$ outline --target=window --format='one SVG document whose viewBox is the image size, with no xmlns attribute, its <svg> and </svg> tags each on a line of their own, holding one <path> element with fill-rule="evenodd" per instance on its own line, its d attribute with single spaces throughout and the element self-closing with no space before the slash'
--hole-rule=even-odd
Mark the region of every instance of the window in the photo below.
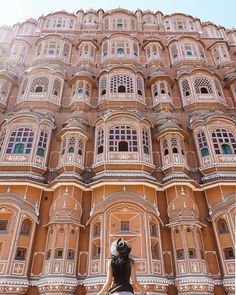
<svg viewBox="0 0 236 295">
<path fill-rule="evenodd" d="M 225 62 L 230 61 L 228 50 L 226 49 L 225 45 L 218 45 L 216 46 L 215 46 L 213 50 L 213 54 L 214 60 L 217 65 Z"/>
<path fill-rule="evenodd" d="M 101 96 L 105 95 L 107 90 L 107 78 L 105 77 L 103 77 L 100 82 L 100 92 Z"/>
<path fill-rule="evenodd" d="M 214 147 L 215 153 L 218 154 L 236 154 L 236 141 L 233 134 L 230 130 L 222 129 L 216 129 L 216 130 L 212 132 L 212 139 Z"/>
<path fill-rule="evenodd" d="M 162 148 L 163 146 L 164 156 L 165 156 L 169 154 L 168 145 L 168 143 L 166 139 L 164 139 L 163 141 Z"/>
<path fill-rule="evenodd" d="M 21 227 L 21 234 L 28 234 L 29 230 L 29 222 L 26 220 L 24 220 Z"/>
<path fill-rule="evenodd" d="M 51 249 L 47 251 L 46 254 L 46 260 L 49 260 L 51 256 Z"/>
<path fill-rule="evenodd" d="M 60 259 L 64 258 L 63 257 L 63 249 L 56 249 L 55 254 L 55 258 Z"/>
<path fill-rule="evenodd" d="M 75 254 L 74 250 L 69 249 L 67 255 L 67 259 L 69 260 L 73 260 L 74 258 L 74 254 Z"/>
<path fill-rule="evenodd" d="M 181 81 L 182 91 L 184 97 L 187 102 L 188 100 L 188 99 L 191 94 L 191 90 L 189 81 L 186 79 L 185 79 Z"/>
<path fill-rule="evenodd" d="M 221 234 L 230 232 L 228 230 L 228 228 L 225 220 L 220 220 L 219 223 L 219 233 Z"/>
<path fill-rule="evenodd" d="M 25 147 L 23 143 L 17 143 L 14 148 L 14 152 L 13 153 L 23 154 L 24 152 L 24 147 Z"/>
<path fill-rule="evenodd" d="M 47 145 L 48 135 L 48 133 L 44 131 L 42 131 L 40 132 L 40 136 L 39 138 L 37 152 L 36 154 L 41 157 L 44 157 Z"/>
<path fill-rule="evenodd" d="M 101 128 L 98 129 L 97 138 L 97 154 L 101 154 L 103 153 L 104 137 L 104 130 Z"/>
<path fill-rule="evenodd" d="M 111 78 L 110 87 L 110 93 L 119 93 L 117 92 L 124 93 L 122 92 L 129 93 L 133 93 L 133 81 L 132 77 L 131 77 L 124 75 L 116 75 L 118 76 L 114 76 Z"/>
<path fill-rule="evenodd" d="M 209 156 L 209 152 L 208 145 L 206 138 L 205 133 L 201 131 L 197 135 L 198 144 L 200 151 L 202 157 Z"/>
<path fill-rule="evenodd" d="M 200 250 L 201 259 L 205 260 L 205 258 L 204 251 L 202 250 Z"/>
<path fill-rule="evenodd" d="M 179 58 L 179 54 L 178 49 L 176 45 L 174 45 L 170 47 L 172 59 L 172 61 L 177 61 Z"/>
<path fill-rule="evenodd" d="M 146 47 L 146 55 L 147 61 L 158 60 L 162 59 L 161 58 L 161 53 L 159 45 L 155 44 L 151 44 Z"/>
<path fill-rule="evenodd" d="M 33 129 L 25 128 L 20 128 L 12 132 L 9 140 L 6 153 L 9 154 L 17 153 L 22 154 L 30 154 L 31 152 L 32 147 L 34 138 L 34 132 L 31 130 Z"/>
<path fill-rule="evenodd" d="M 75 149 L 75 140 L 76 142 L 75 137 L 71 137 L 69 140 L 68 149 L 68 153 L 74 153 Z"/>
<path fill-rule="evenodd" d="M 169 83 L 168 83 L 165 81 L 159 81 L 152 85 L 152 95 L 154 99 L 154 102 L 159 102 L 167 100 L 169 103 L 171 96 L 171 89 Z"/>
<path fill-rule="evenodd" d="M 106 43 L 103 43 L 103 57 L 107 56 L 108 54 L 108 42 L 104 42 Z"/>
<path fill-rule="evenodd" d="M 0 134 L 0 155 L 3 147 L 3 146 L 6 134 L 6 130 L 5 129 L 1 131 Z"/>
<path fill-rule="evenodd" d="M 94 225 L 94 237 L 99 237 L 101 233 L 101 225 L 98 223 Z"/>
<path fill-rule="evenodd" d="M 24 78 L 24 80 L 22 82 L 20 91 L 20 95 L 26 94 L 25 93 L 28 82 L 28 78 Z"/>
<path fill-rule="evenodd" d="M 236 258 L 235 257 L 234 253 L 233 248 L 225 248 L 224 250 L 223 248 L 225 259 L 227 260 L 232 259 Z"/>
<path fill-rule="evenodd" d="M 197 95 L 213 94 L 213 88 L 212 84 L 210 80 L 206 78 L 196 78 L 194 81 L 194 85 L 195 91 Z"/>
<path fill-rule="evenodd" d="M 176 251 L 178 261 L 179 260 L 184 259 L 184 253 L 183 249 L 180 249 Z"/>
<path fill-rule="evenodd" d="M 150 224 L 150 234 L 152 237 L 156 237 L 157 233 L 156 232 L 156 225 L 154 224 Z"/>
<path fill-rule="evenodd" d="M 192 259 L 196 258 L 196 256 L 195 249 L 188 249 L 188 254 L 190 259 Z"/>
<path fill-rule="evenodd" d="M 221 147 L 222 154 L 232 154 L 232 152 L 231 147 L 227 144 L 223 144 Z"/>
<path fill-rule="evenodd" d="M 7 230 L 8 220 L 0 220 L 0 231 L 6 231 Z"/>
<path fill-rule="evenodd" d="M 16 260 L 26 260 L 26 256 L 27 250 L 23 248 L 17 248 L 15 259 Z"/>
<path fill-rule="evenodd" d="M 121 85 L 119 85 L 118 88 L 118 93 L 126 93 L 126 89 L 125 86 Z"/>
<path fill-rule="evenodd" d="M 53 86 L 53 92 L 52 90 L 53 95 L 59 97 L 59 96 L 61 92 L 62 85 L 62 81 L 58 78 L 57 77 L 54 81 Z"/>
<path fill-rule="evenodd" d="M 143 145 L 143 150 L 144 154 L 150 155 L 148 154 L 150 153 L 149 146 L 149 134 L 148 130 L 144 129 L 142 131 L 142 135 L 143 143 L 142 141 Z"/>
<path fill-rule="evenodd" d="M 137 152 L 138 150 L 138 142 L 137 131 L 133 128 L 129 126 L 121 125 L 122 126 L 117 126 L 110 129 L 109 136 L 109 151 L 112 152 L 116 152 L 120 151 L 120 148 L 126 150 L 124 151 L 133 152 Z M 120 142 L 124 142 L 122 143 L 120 145 Z"/>
<path fill-rule="evenodd" d="M 117 50 L 117 54 L 123 56 L 125 52 L 123 48 L 118 48 Z"/>
<path fill-rule="evenodd" d="M 137 94 L 141 96 L 143 95 L 143 80 L 139 77 L 137 77 Z"/>
<path fill-rule="evenodd" d="M 151 251 L 152 259 L 158 259 L 158 244 L 156 243 L 155 245 L 151 245 Z"/>
<path fill-rule="evenodd" d="M 178 153 L 178 147 L 177 138 L 171 138 L 171 143 L 172 153 L 175 153 L 173 154 Z"/>
<path fill-rule="evenodd" d="M 121 221 L 121 231 L 129 231 L 130 227 L 129 226 L 129 221 Z"/>
<path fill-rule="evenodd" d="M 7 81 L 3 79 L 0 79 L 0 102 L 6 102 L 9 92 L 10 92 L 11 84 Z"/>
<path fill-rule="evenodd" d="M 38 93 L 42 93 L 42 92 L 44 93 L 48 91 L 49 84 L 49 80 L 48 78 L 39 76 L 39 77 L 34 78 L 31 84 L 30 91 L 31 92 Z"/>
<path fill-rule="evenodd" d="M 128 151 L 128 142 L 124 141 L 120 141 L 118 145 L 118 151 Z"/>
</svg>

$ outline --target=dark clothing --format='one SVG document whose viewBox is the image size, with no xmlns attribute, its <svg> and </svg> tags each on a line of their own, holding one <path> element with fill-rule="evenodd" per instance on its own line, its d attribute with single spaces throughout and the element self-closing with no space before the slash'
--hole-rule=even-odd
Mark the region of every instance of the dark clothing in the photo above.
<svg viewBox="0 0 236 295">
<path fill-rule="evenodd" d="M 121 292 L 128 291 L 133 293 L 133 289 L 131 283 L 130 285 L 131 265 L 133 261 L 130 258 L 126 257 L 112 257 L 111 262 L 112 272 L 114 280 L 111 288 L 109 291 L 109 293 Z"/>
</svg>

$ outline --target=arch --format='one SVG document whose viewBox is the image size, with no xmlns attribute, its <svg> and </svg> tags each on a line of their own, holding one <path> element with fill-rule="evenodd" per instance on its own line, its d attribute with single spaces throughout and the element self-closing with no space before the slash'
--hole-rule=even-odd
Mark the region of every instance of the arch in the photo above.
<svg viewBox="0 0 236 295">
<path fill-rule="evenodd" d="M 144 200 L 144 196 L 135 192 L 129 191 L 118 191 L 109 194 L 101 201 L 97 204 L 94 211 L 92 215 L 88 221 L 87 224 L 91 223 L 91 221 L 103 212 L 108 211 L 115 206 L 120 206 L 121 203 L 131 204 L 136 207 L 143 211 L 147 212 L 152 216 L 162 225 L 164 225 L 157 212 L 157 208 L 152 203 L 145 199 Z"/>
<path fill-rule="evenodd" d="M 38 217 L 36 213 L 36 204 L 33 204 L 29 201 L 25 199 L 21 196 L 17 194 L 13 193 L 0 193 L 0 206 L 3 207 L 7 208 L 13 212 L 16 216 L 16 211 L 19 211 L 23 213 L 23 214 L 27 216 L 26 219 L 33 223 L 34 222 L 38 223 Z"/>
<path fill-rule="evenodd" d="M 20 234 L 27 235 L 30 233 L 31 229 L 31 221 L 28 219 L 24 219 L 22 223 L 21 228 Z"/>
<path fill-rule="evenodd" d="M 218 231 L 220 234 L 224 234 L 229 232 L 226 220 L 222 219 L 224 218 L 219 218 L 218 222 L 217 223 L 218 227 Z"/>
</svg>

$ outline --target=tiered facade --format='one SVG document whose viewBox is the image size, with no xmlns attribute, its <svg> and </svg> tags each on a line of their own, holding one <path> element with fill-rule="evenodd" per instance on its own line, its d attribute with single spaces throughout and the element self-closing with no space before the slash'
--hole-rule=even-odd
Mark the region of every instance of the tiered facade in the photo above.
<svg viewBox="0 0 236 295">
<path fill-rule="evenodd" d="M 132 244 L 132 256 L 137 262 L 138 279 L 149 294 L 217 295 L 234 294 L 235 265 L 234 261 L 236 174 L 236 30 L 229 30 L 184 14 L 164 15 L 160 12 L 142 11 L 131 12 L 123 9 L 117 9 L 110 11 L 79 11 L 75 14 L 60 11 L 8 27 L 0 27 L 0 257 L 0 294 L 91 294 L 97 294 L 106 278 L 106 268 L 111 242 L 122 236 Z"/>
</svg>

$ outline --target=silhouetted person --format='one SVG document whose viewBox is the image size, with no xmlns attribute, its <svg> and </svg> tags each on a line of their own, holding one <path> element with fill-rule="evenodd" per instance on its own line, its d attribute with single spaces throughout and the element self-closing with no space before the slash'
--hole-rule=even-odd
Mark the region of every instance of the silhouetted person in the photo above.
<svg viewBox="0 0 236 295">
<path fill-rule="evenodd" d="M 122 239 L 120 239 L 112 243 L 111 247 L 111 251 L 112 257 L 108 262 L 108 270 L 106 283 L 98 294 L 99 295 L 103 295 L 107 293 L 115 295 L 130 295 L 134 294 L 133 287 L 143 294 L 146 294 L 140 284 L 138 283 L 136 275 L 136 270 L 135 261 L 129 257 L 131 250 L 131 246 L 127 242 Z M 130 277 L 132 281 L 132 286 L 130 281 Z"/>
</svg>

